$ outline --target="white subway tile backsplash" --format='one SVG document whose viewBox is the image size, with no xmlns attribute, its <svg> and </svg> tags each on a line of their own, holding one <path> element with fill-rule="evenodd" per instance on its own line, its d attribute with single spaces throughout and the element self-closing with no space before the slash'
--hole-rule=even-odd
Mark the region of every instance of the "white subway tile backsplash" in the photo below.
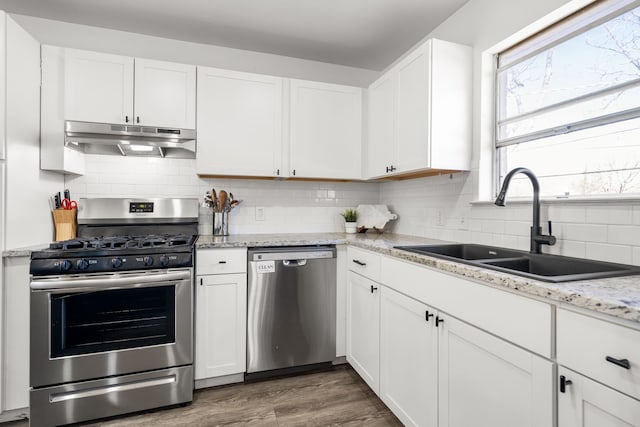
<svg viewBox="0 0 640 427">
<path fill-rule="evenodd" d="M 626 264 L 631 264 L 633 261 L 633 248 L 629 246 L 586 242 L 586 250 L 585 254 L 586 258 Z"/>
<path fill-rule="evenodd" d="M 611 243 L 617 244 L 636 245 L 640 245 L 640 226 L 636 226 L 608 225 L 608 242 Z"/>
<path fill-rule="evenodd" d="M 608 204 L 604 206 L 591 206 L 586 211 L 586 222 L 600 224 L 633 224 L 633 206 L 613 206 Z"/>
<path fill-rule="evenodd" d="M 636 265 L 640 265 L 640 247 L 637 246 L 633 248 L 633 264 Z"/>
<path fill-rule="evenodd" d="M 504 233 L 508 235 L 523 236 L 529 236 L 530 232 L 531 222 L 517 221 L 505 221 L 504 229 Z"/>
<path fill-rule="evenodd" d="M 564 224 L 562 231 L 555 236 L 559 238 L 570 240 L 593 242 L 607 242 L 607 226 L 598 224 L 597 225 L 591 224 Z"/>
<path fill-rule="evenodd" d="M 586 220 L 586 207 L 568 206 L 564 206 L 555 204 L 548 206 L 547 215 L 548 220 L 552 220 L 554 222 L 561 222 L 584 223 Z"/>
</svg>

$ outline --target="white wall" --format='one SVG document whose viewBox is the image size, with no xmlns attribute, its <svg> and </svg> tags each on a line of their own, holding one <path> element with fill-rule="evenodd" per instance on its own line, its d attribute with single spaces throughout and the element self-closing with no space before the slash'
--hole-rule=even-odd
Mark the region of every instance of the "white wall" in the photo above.
<svg viewBox="0 0 640 427">
<path fill-rule="evenodd" d="M 12 15 L 14 19 L 43 44 L 99 51 L 110 53 L 183 63 L 209 66 L 241 71 L 312 80 L 365 87 L 375 78 L 377 72 L 369 70 L 289 57 L 190 42 L 181 41 L 139 34 L 20 15 Z"/>
<path fill-rule="evenodd" d="M 590 2 L 590 0 L 545 0 L 539 1 L 471 0 L 426 37 L 436 37 L 470 45 L 474 48 L 473 143 L 472 171 L 464 173 L 380 184 L 380 202 L 389 204 L 400 217 L 392 226 L 395 232 L 413 234 L 448 240 L 464 241 L 523 249 L 529 249 L 529 230 L 532 214 L 531 204 L 509 203 L 506 208 L 499 208 L 490 203 L 470 205 L 475 200 L 490 200 L 493 194 L 491 184 L 493 155 L 493 82 L 492 55 Z M 640 265 L 640 200 L 621 200 L 603 203 L 589 202 L 555 202 L 543 205 L 542 220 L 554 220 L 553 234 L 559 239 L 556 246 L 542 250 L 572 256 L 585 257 Z"/>
<path fill-rule="evenodd" d="M 378 203 L 378 183 L 348 183 L 231 179 L 201 179 L 196 175 L 195 160 L 179 159 L 143 158 L 91 155 L 86 158 L 87 173 L 83 176 L 66 176 L 66 184 L 74 197 L 195 197 L 202 201 L 204 193 L 212 188 L 233 192 L 234 197 L 244 201 L 231 213 L 229 225 L 231 234 L 245 233 L 330 232 L 343 230 L 343 221 L 339 213 L 348 207 L 354 207 L 362 203 Z M 211 234 L 212 221 L 210 209 L 201 209 L 200 234 Z M 264 207 L 265 220 L 256 220 L 255 207 Z"/>
<path fill-rule="evenodd" d="M 6 187 L 5 249 L 9 249 L 49 242 L 53 237 L 53 226 L 48 200 L 56 191 L 62 191 L 64 182 L 60 174 L 41 171 L 39 167 L 40 157 L 39 148 L 40 88 L 40 44 L 9 17 L 7 23 L 7 39 L 6 138 Z"/>
</svg>

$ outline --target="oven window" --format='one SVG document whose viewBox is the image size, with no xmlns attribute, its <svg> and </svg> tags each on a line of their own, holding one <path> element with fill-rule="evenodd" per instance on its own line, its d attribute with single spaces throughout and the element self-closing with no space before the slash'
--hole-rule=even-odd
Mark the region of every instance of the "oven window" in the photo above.
<svg viewBox="0 0 640 427">
<path fill-rule="evenodd" d="M 53 295 L 51 297 L 51 358 L 170 343 L 175 342 L 175 286 L 169 286 Z"/>
</svg>

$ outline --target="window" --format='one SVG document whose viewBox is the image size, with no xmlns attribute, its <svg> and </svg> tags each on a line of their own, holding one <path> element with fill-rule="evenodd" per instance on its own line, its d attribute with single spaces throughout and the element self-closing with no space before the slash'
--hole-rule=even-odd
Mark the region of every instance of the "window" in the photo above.
<svg viewBox="0 0 640 427">
<path fill-rule="evenodd" d="M 640 193 L 640 1 L 609 0 L 598 2 L 498 55 L 496 117 L 497 170 L 500 182 L 509 170 L 521 166 L 530 168 L 540 178 L 542 195 L 557 196 Z M 526 195 L 532 192 L 527 178 L 514 180 L 509 193 Z"/>
</svg>

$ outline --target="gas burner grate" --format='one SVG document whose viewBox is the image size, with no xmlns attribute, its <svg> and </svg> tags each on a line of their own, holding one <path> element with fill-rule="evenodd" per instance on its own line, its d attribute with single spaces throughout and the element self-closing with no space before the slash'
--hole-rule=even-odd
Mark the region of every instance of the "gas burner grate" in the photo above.
<svg viewBox="0 0 640 427">
<path fill-rule="evenodd" d="M 191 245 L 195 242 L 196 236 L 183 234 L 166 234 L 164 235 L 132 236 L 128 235 L 116 236 L 103 236 L 86 239 L 81 238 L 58 242 L 50 243 L 50 249 L 63 251 L 76 250 L 98 250 L 111 249 L 115 250 L 124 249 L 143 249 L 152 248 L 173 247 Z"/>
</svg>

